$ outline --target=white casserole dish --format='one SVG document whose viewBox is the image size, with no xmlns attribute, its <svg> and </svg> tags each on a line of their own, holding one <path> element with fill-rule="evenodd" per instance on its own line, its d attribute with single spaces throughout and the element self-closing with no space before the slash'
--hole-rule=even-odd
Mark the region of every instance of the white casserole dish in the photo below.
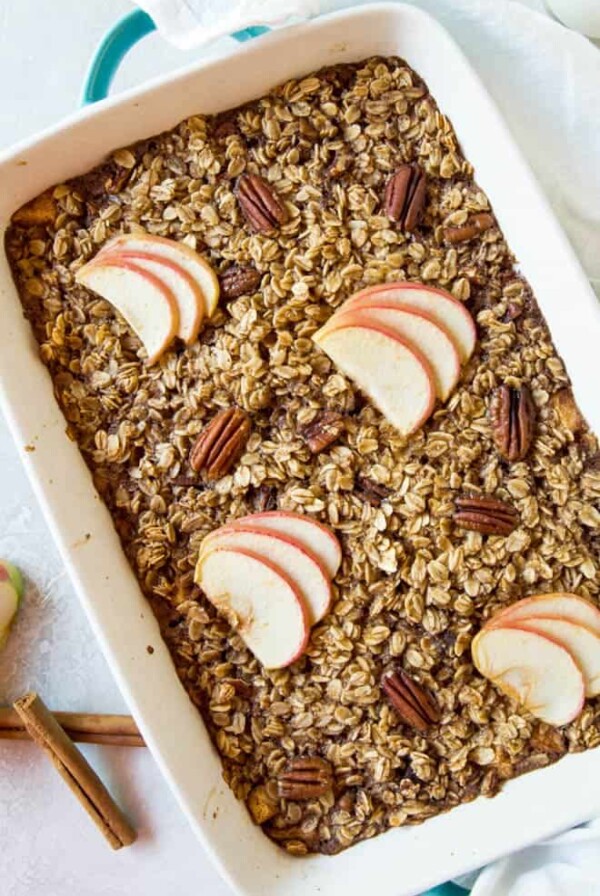
<svg viewBox="0 0 600 896">
<path fill-rule="evenodd" d="M 4 332 L 0 358 L 0 399 L 41 505 L 91 623 L 120 686 L 152 752 L 203 845 L 235 891 L 248 896 L 358 896 L 373 890 L 380 896 L 408 896 L 600 812 L 600 790 L 589 786 L 600 770 L 599 750 L 565 758 L 559 764 L 513 781 L 493 800 L 481 799 L 413 828 L 398 829 L 354 847 L 337 857 L 289 858 L 252 825 L 245 809 L 222 782 L 220 762 L 198 714 L 179 683 L 156 624 L 122 552 L 109 515 L 95 491 L 85 463 L 65 432 L 65 421 L 54 399 L 51 381 L 40 361 L 2 250 L 0 254 L 0 318 Z M 578 402 L 593 429 L 600 433 L 600 406 L 591 372 L 600 342 L 600 308 L 568 243 L 494 106 L 464 57 L 440 25 L 421 11 L 399 4 L 379 4 L 354 9 L 267 35 L 219 60 L 195 66 L 82 111 L 51 130 L 0 157 L 0 238 L 14 209 L 52 184 L 88 170 L 113 149 L 169 128 L 191 113 L 220 111 L 259 96 L 283 80 L 333 63 L 359 60 L 374 54 L 402 56 L 423 76 L 442 110 L 448 114 L 526 277 L 532 285 L 572 379 Z"/>
</svg>

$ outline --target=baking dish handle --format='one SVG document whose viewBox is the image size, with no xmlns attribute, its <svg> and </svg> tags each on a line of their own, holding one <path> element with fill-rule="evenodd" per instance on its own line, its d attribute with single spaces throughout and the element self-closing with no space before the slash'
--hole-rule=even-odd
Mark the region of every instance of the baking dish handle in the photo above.
<svg viewBox="0 0 600 896">
<path fill-rule="evenodd" d="M 80 105 L 87 105 L 98 101 L 107 97 L 114 77 L 122 61 L 131 48 L 144 37 L 155 30 L 155 24 L 149 15 L 140 9 L 135 9 L 117 21 L 102 39 L 95 52 L 86 74 L 82 91 Z M 238 41 L 243 42 L 268 31 L 266 26 L 253 26 L 237 32 L 232 35 Z"/>
</svg>

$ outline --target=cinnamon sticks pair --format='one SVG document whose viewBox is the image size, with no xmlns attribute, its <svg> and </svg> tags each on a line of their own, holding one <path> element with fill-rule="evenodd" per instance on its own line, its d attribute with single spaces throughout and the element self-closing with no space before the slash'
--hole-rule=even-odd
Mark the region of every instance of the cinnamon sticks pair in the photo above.
<svg viewBox="0 0 600 896">
<path fill-rule="evenodd" d="M 119 849 L 134 842 L 136 833 L 112 798 L 104 785 L 54 716 L 35 693 L 28 693 L 14 703 L 14 714 L 9 710 L 2 710 L 3 733 L 10 731 L 15 738 L 26 734 L 44 749 L 54 766 L 113 849 Z M 133 721 L 121 723 L 120 737 L 141 739 Z M 73 733 L 86 734 L 76 730 L 81 724 L 81 717 L 77 718 L 77 714 L 56 714 L 69 724 Z M 108 726 L 111 730 L 109 734 L 114 736 L 115 717 L 103 717 L 112 719 Z M 22 722 L 22 728 L 14 724 L 15 716 Z"/>
<path fill-rule="evenodd" d="M 142 747 L 146 745 L 131 716 L 53 711 L 52 714 L 68 736 L 74 742 L 98 744 L 112 746 L 131 746 Z M 18 712 L 14 709 L 0 706 L 0 739 L 19 740 L 29 740 L 30 737 Z"/>
</svg>

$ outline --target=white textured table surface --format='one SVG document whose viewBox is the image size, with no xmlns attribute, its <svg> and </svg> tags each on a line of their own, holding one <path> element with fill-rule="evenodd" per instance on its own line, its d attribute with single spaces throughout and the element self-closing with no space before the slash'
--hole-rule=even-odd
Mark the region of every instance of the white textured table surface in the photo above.
<svg viewBox="0 0 600 896">
<path fill-rule="evenodd" d="M 32 745 L 0 741 L 0 893 L 4 896 L 118 896 L 128 893 L 147 896 L 225 896 L 229 893 L 193 836 L 145 749 L 83 748 L 140 832 L 139 841 L 132 847 L 113 854 L 38 749 Z M 19 563 L 29 582 L 24 608 L 6 649 L 0 656 L 0 704 L 32 688 L 38 689 L 50 706 L 66 710 L 125 712 L 125 707 L 66 577 L 5 426 L 0 418 L 0 555 Z M 0 0 L 0 83 L 4 84 L 0 104 L 0 149 L 52 123 L 76 107 L 84 70 L 97 42 L 108 26 L 131 7 L 123 0 L 56 0 L 43 4 L 36 0 Z M 117 78 L 116 89 L 186 62 L 198 53 L 176 53 L 152 37 L 134 51 Z M 536 7 L 536 0 L 523 0 Z"/>
</svg>

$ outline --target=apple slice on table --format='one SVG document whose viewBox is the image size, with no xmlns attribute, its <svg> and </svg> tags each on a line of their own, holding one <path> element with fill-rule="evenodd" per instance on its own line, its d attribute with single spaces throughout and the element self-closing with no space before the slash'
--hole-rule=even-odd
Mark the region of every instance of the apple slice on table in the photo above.
<svg viewBox="0 0 600 896">
<path fill-rule="evenodd" d="M 515 628 L 483 628 L 472 642 L 472 655 L 475 666 L 482 675 L 492 681 L 501 691 L 522 704 L 536 717 L 549 724 L 559 726 L 567 724 L 579 715 L 584 705 L 585 689 L 583 674 L 572 654 L 557 642 L 544 635 Z"/>
<path fill-rule="evenodd" d="M 281 668 L 294 662 L 305 650 L 309 635 L 309 626 L 306 609 L 297 586 L 272 562 L 244 549 L 218 546 L 199 559 L 195 573 L 195 580 L 215 607 L 230 623 L 265 668 Z"/>
<path fill-rule="evenodd" d="M 528 631 L 532 631 L 550 638 L 568 650 L 572 655 L 582 671 L 585 687 L 585 697 L 592 697 L 600 694 L 600 637 L 592 630 L 578 623 L 572 622 L 566 619 L 537 617 L 533 617 L 517 621 L 507 627 Z"/>
<path fill-rule="evenodd" d="M 219 282 L 213 269 L 205 259 L 184 243 L 173 239 L 143 233 L 121 235 L 113 238 L 107 242 L 95 258 L 100 257 L 106 253 L 142 253 L 155 257 L 168 260 L 178 265 L 192 277 L 203 293 L 205 304 L 205 313 L 207 317 L 211 317 L 216 309 L 219 298 Z"/>
<path fill-rule="evenodd" d="M 16 591 L 19 601 L 22 597 L 25 589 L 25 587 L 22 575 L 19 569 L 13 564 L 6 560 L 0 560 L 0 583 L 7 581 L 10 582 Z"/>
<path fill-rule="evenodd" d="M 489 628 L 507 625 L 520 624 L 520 620 L 527 620 L 539 617 L 565 619 L 571 622 L 580 624 L 591 630 L 600 636 L 600 610 L 588 600 L 573 593 L 563 592 L 538 594 L 523 599 L 498 612 L 488 620 L 485 627 Z"/>
<path fill-rule="evenodd" d="M 381 324 L 372 322 L 356 324 L 340 321 L 339 326 L 322 328 L 312 337 L 315 342 L 346 375 L 350 377 L 361 390 L 365 392 L 386 418 L 391 423 L 406 437 L 418 429 L 432 413 L 435 402 L 434 376 L 431 367 L 421 352 L 397 335 L 395 331 Z"/>
<path fill-rule="evenodd" d="M 0 560 L 0 649 L 3 647 L 8 637 L 9 632 L 19 607 L 24 589 L 23 579 L 18 569 L 12 564 L 7 561 Z"/>
<path fill-rule="evenodd" d="M 422 311 L 429 315 L 440 325 L 446 329 L 455 343 L 461 362 L 466 362 L 470 357 L 475 347 L 477 335 L 475 325 L 471 315 L 466 307 L 449 293 L 443 290 L 417 283 L 401 282 L 394 282 L 369 287 L 350 297 L 342 307 L 346 309 L 393 303 L 403 307 L 407 306 L 417 311 Z"/>
<path fill-rule="evenodd" d="M 177 334 L 188 346 L 193 344 L 196 340 L 205 315 L 205 301 L 203 292 L 197 283 L 188 272 L 177 263 L 167 258 L 153 256 L 140 252 L 113 252 L 99 253 L 93 262 L 100 265 L 110 263 L 110 259 L 114 257 L 132 260 L 136 265 L 152 273 L 161 280 L 171 290 L 177 301 L 179 310 L 179 326 Z"/>
<path fill-rule="evenodd" d="M 415 310 L 409 307 L 391 303 L 387 305 L 382 300 L 381 304 L 372 304 L 367 308 L 343 308 L 330 319 L 320 332 L 333 330 L 343 324 L 359 324 L 371 321 L 385 326 L 391 329 L 407 342 L 418 349 L 429 363 L 433 371 L 437 396 L 443 401 L 447 399 L 456 385 L 460 374 L 460 359 L 454 343 L 447 330 L 435 322 L 433 318 L 424 312 Z"/>
<path fill-rule="evenodd" d="M 172 290 L 156 275 L 125 258 L 112 257 L 101 265 L 95 260 L 81 267 L 76 275 L 76 281 L 108 301 L 118 310 L 141 340 L 148 354 L 148 363 L 152 364 L 162 355 L 177 334 L 179 326 L 179 307 Z"/>
<path fill-rule="evenodd" d="M 256 527 L 231 524 L 222 527 L 205 538 L 200 549 L 200 558 L 205 556 L 214 549 L 220 547 L 245 549 L 256 555 L 271 561 L 298 587 L 308 613 L 308 618 L 311 625 L 322 619 L 327 612 L 331 602 L 331 585 L 326 571 L 313 554 L 290 536 Z"/>
<path fill-rule="evenodd" d="M 283 534 L 298 542 L 320 562 L 332 580 L 335 576 L 341 564 L 342 558 L 341 548 L 338 540 L 332 531 L 325 525 L 305 515 L 284 511 L 265 511 L 237 519 L 230 524 L 239 527 L 259 528 L 264 531 Z"/>
<path fill-rule="evenodd" d="M 9 631 L 19 606 L 20 601 L 18 592 L 10 581 L 0 581 L 0 649 L 3 647 L 8 637 Z"/>
</svg>

